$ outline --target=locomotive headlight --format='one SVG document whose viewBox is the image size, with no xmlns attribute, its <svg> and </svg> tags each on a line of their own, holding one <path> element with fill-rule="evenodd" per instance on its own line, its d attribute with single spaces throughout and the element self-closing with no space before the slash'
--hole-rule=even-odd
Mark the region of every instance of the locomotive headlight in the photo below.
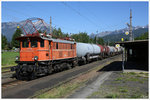
<svg viewBox="0 0 150 100">
<path fill-rule="evenodd" d="M 38 60 L 38 56 L 35 56 L 34 59 L 36 62 Z"/>
<path fill-rule="evenodd" d="M 19 59 L 19 56 L 16 56 L 16 61 L 20 60 Z"/>
</svg>

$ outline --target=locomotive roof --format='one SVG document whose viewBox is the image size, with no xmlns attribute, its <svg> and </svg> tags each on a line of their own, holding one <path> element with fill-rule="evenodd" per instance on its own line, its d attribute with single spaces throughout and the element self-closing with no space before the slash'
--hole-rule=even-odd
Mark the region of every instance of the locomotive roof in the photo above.
<svg viewBox="0 0 150 100">
<path fill-rule="evenodd" d="M 76 42 L 64 40 L 51 38 L 41 37 L 42 39 L 49 40 L 55 42 L 64 43 L 75 44 Z"/>
<path fill-rule="evenodd" d="M 55 42 L 64 43 L 75 44 L 77 42 L 64 40 L 58 39 L 50 38 L 43 36 L 36 35 L 32 35 L 30 36 L 22 36 L 15 39 L 18 40 L 22 40 L 28 38 L 41 39 L 47 40 Z"/>
</svg>

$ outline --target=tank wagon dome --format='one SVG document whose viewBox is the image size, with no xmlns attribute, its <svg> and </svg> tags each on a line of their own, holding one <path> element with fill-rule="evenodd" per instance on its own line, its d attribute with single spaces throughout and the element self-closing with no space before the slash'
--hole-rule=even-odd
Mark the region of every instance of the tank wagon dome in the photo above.
<svg viewBox="0 0 150 100">
<path fill-rule="evenodd" d="M 98 45 L 94 44 L 84 43 L 76 42 L 76 46 L 77 50 L 76 53 L 77 51 L 77 56 L 80 57 L 86 56 L 88 54 L 99 54 L 101 51 L 100 47 Z"/>
</svg>

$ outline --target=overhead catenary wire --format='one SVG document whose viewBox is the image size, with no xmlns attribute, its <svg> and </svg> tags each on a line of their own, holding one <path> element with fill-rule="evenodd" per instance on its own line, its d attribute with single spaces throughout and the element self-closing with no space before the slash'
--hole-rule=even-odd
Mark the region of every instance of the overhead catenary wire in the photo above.
<svg viewBox="0 0 150 100">
<path fill-rule="evenodd" d="M 64 2 L 61 3 L 63 4 L 67 7 L 69 8 L 80 16 L 87 20 L 87 21 L 91 23 L 97 27 L 101 27 L 95 23 L 89 19 L 89 18 L 85 16 L 75 9 L 66 3 Z"/>
<path fill-rule="evenodd" d="M 32 17 L 32 16 L 26 13 L 21 12 L 18 10 L 10 9 L 6 7 L 3 7 L 9 11 L 15 12 L 15 13 L 23 15 L 24 17 L 28 17 L 26 16 L 31 17 Z"/>
<path fill-rule="evenodd" d="M 103 27 L 101 27 L 99 26 L 86 16 L 74 8 L 70 6 L 70 5 L 65 2 L 62 2 L 63 4 L 72 10 L 80 16 L 85 19 L 92 24 L 98 27 L 98 29 L 102 29 L 106 30 L 107 28 L 107 27 L 112 28 L 113 27 L 120 26 L 120 24 L 112 25 L 106 25 L 107 24 L 103 25 Z M 12 9 L 7 8 L 5 7 L 7 10 L 20 14 L 26 17 L 28 16 L 29 17 L 33 17 L 29 14 L 25 13 Z M 78 30 L 76 29 L 65 27 L 57 24 L 56 25 L 54 21 L 53 24 L 54 25 L 64 29 L 74 30 Z M 16 19 L 20 19 L 22 18 L 14 17 L 15 16 L 11 17 L 14 21 Z M 97 18 L 95 15 L 94 16 Z M 104 28 L 105 25 L 106 27 Z M 96 28 L 96 30 L 97 30 L 97 29 Z M 99 30 L 99 32 L 100 32 L 100 31 Z"/>
</svg>

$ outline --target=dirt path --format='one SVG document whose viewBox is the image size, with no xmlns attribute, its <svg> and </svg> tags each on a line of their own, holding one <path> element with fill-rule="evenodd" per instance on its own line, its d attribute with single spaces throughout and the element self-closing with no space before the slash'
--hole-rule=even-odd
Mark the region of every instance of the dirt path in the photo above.
<svg viewBox="0 0 150 100">
<path fill-rule="evenodd" d="M 68 97 L 69 98 L 85 98 L 92 94 L 94 92 L 98 90 L 97 86 L 98 88 L 104 81 L 108 79 L 108 77 L 113 73 L 111 72 L 106 72 L 100 75 L 95 79 L 94 79 L 92 83 L 81 89 L 77 91 L 73 94 Z"/>
</svg>

